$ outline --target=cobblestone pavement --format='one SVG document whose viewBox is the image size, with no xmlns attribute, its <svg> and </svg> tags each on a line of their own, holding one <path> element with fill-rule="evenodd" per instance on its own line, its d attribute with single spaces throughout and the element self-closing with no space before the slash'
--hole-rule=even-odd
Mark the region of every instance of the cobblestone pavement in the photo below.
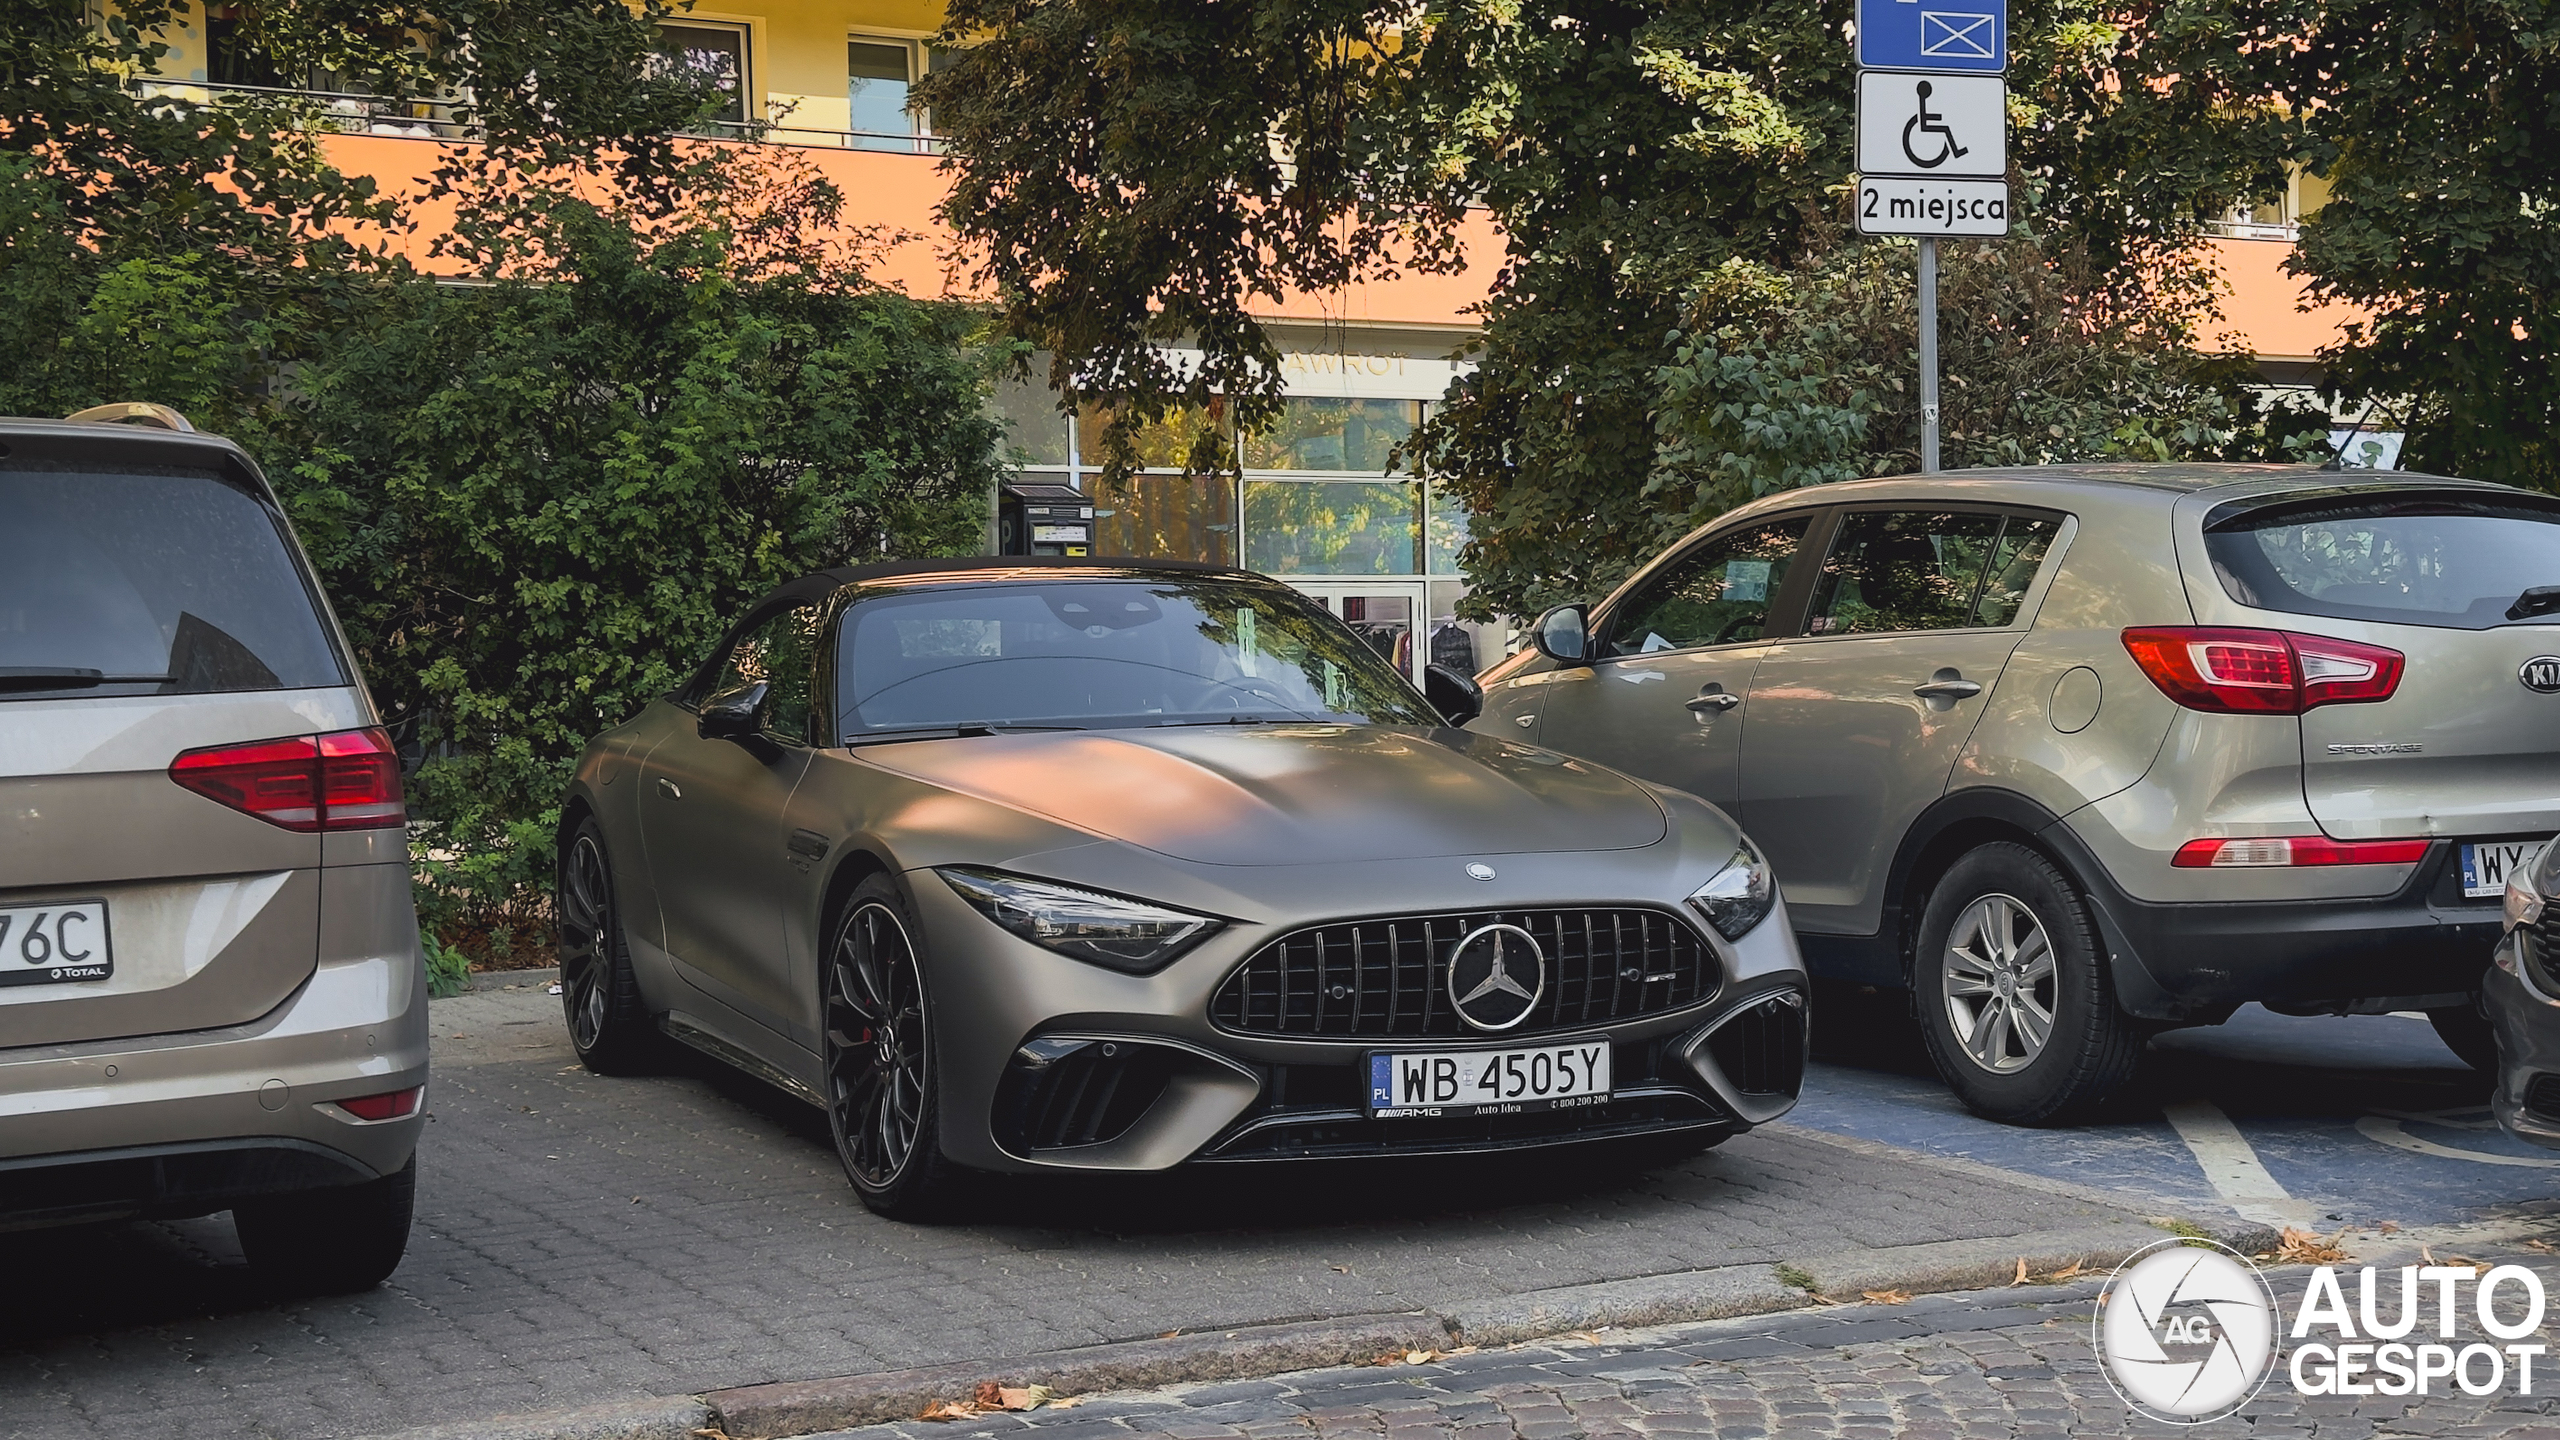
<svg viewBox="0 0 2560 1440">
<path fill-rule="evenodd" d="M 2297 1394 L 2281 1367 L 2235 1416 L 2193 1428 L 2157 1423 L 2131 1412 L 2099 1370 L 2092 1346 L 2095 1283 L 1983 1291 L 1528 1344 L 1425 1363 L 1324 1370 L 1260 1380 L 1091 1397 L 1073 1408 L 836 1432 L 823 1440 L 1459 1440 L 1784 1440 L 1788 1437 L 1870 1437 L 1874 1440 L 2087 1436 L 2517 1437 L 2560 1438 L 2560 1366 L 2537 1367 L 2532 1394 L 2465 1395 L 2437 1379 L 2426 1396 L 2309 1397 Z M 2270 1272 L 2279 1305 L 2290 1316 L 2302 1296 L 2305 1269 Z M 2551 1288 L 2560 1274 L 2547 1255 L 2514 1255 L 2533 1262 Z M 2486 1338 L 2465 1320 L 2452 1344 Z"/>
<path fill-rule="evenodd" d="M 1591 1281 L 1954 1239 L 2003 1237 L 2127 1218 L 2084 1197 L 1778 1129 L 1752 1135 L 1677 1167 L 1649 1172 L 1540 1159 L 1484 1164 L 1207 1173 L 1134 1183 L 1013 1186 L 963 1223 L 927 1228 L 890 1225 L 864 1212 L 841 1177 L 818 1113 L 761 1086 L 707 1067 L 653 1079 L 603 1080 L 578 1068 L 561 1032 L 557 1001 L 531 988 L 436 1002 L 438 1057 L 410 1257 L 384 1289 L 358 1297 L 279 1303 L 259 1292 L 240 1263 L 227 1218 L 0 1236 L 0 1435 L 29 1440 L 336 1436 L 759 1382 L 846 1374 L 1272 1320 L 1430 1309 Z"/>
</svg>

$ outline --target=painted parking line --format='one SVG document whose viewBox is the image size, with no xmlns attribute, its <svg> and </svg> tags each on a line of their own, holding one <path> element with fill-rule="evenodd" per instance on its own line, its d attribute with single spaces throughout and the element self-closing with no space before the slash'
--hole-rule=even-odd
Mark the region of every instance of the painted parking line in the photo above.
<svg viewBox="0 0 2560 1440">
<path fill-rule="evenodd" d="M 2421 1016 L 2283 1017 L 2247 1006 L 2225 1026 L 2167 1033 L 2155 1039 L 2131 1092 L 2101 1122 L 2063 1131 L 1993 1125 L 1963 1111 L 1934 1073 L 1898 997 L 1852 997 L 1817 1008 L 1815 1065 L 1790 1123 L 2139 1197 L 2168 1214 L 2199 1205 L 2236 1209 L 2270 1224 L 2457 1224 L 2560 1195 L 2560 1155 L 2517 1142 L 2497 1129 L 2485 1109 L 2489 1080 L 2460 1066 Z"/>
<path fill-rule="evenodd" d="M 2303 1225 L 2315 1221 L 2314 1207 L 2291 1196 L 2265 1166 L 2238 1127 L 2213 1103 L 2201 1099 L 2176 1102 L 2163 1107 L 2164 1117 L 2185 1143 L 2206 1179 L 2234 1212 L 2245 1218 L 2276 1226 Z"/>
</svg>

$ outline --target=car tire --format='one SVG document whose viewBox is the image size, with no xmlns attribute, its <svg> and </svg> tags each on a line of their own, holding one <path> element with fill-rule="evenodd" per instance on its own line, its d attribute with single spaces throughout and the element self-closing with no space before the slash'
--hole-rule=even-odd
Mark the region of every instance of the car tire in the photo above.
<svg viewBox="0 0 2560 1440">
<path fill-rule="evenodd" d="M 2474 1071 L 2495 1075 L 2500 1069 L 2493 1026 L 2483 1013 L 2476 998 L 2470 1003 L 2426 1011 L 2430 1023 L 2446 1047 Z"/>
<path fill-rule="evenodd" d="M 1933 1064 L 1966 1107 L 1984 1118 L 2020 1125 L 2070 1124 L 2104 1105 L 2131 1079 L 2146 1038 L 2143 1029 L 2117 1006 L 2089 907 L 2050 859 L 2020 843 L 2000 842 L 1980 846 L 1959 858 L 1935 884 L 1923 912 L 1911 966 L 1913 1003 Z"/>
<path fill-rule="evenodd" d="M 602 829 L 592 815 L 582 820 L 561 852 L 556 929 L 564 1019 L 575 1051 L 586 1069 L 605 1076 L 645 1073 L 664 1062 L 664 1042 L 654 1027 L 634 972 Z"/>
<path fill-rule="evenodd" d="M 239 1203 L 233 1210 L 236 1234 L 254 1274 L 279 1292 L 294 1295 L 346 1294 L 371 1289 L 387 1279 L 403 1258 L 413 1218 L 417 1165 L 415 1154 L 401 1170 L 368 1182 Z"/>
<path fill-rule="evenodd" d="M 864 1205 L 883 1217 L 907 1222 L 946 1219 L 951 1201 L 968 1187 L 966 1173 L 943 1154 L 939 1139 L 941 1089 L 921 929 L 894 880 L 875 874 L 857 885 L 831 923 L 820 979 L 824 1012 L 822 1055 L 826 1109 L 839 1160 Z"/>
</svg>

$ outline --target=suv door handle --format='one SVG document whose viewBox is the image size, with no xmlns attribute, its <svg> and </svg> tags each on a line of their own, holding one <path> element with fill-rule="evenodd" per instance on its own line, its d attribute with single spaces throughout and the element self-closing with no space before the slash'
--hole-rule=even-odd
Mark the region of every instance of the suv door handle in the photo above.
<svg viewBox="0 0 2560 1440">
<path fill-rule="evenodd" d="M 1718 689 L 1704 692 L 1685 702 L 1685 708 L 1698 715 L 1727 712 L 1743 703 L 1741 696 Z"/>
<path fill-rule="evenodd" d="M 1948 666 L 1935 672 L 1930 681 L 1914 688 L 1912 694 L 1929 702 L 1933 709 L 1950 709 L 1957 700 L 1969 698 L 1979 694 L 1983 688 L 1980 683 L 1963 679 L 1959 670 Z"/>
</svg>

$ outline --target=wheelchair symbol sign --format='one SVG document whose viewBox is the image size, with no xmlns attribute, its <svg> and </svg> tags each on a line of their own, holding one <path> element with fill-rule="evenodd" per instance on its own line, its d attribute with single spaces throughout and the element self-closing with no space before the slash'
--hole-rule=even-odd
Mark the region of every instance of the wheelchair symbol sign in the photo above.
<svg viewBox="0 0 2560 1440">
<path fill-rule="evenodd" d="M 2006 173 L 2005 83 L 1998 77 L 1957 74 L 1916 74 L 1869 71 L 1859 73 L 1857 169 L 1866 176 L 2003 178 Z"/>
</svg>

